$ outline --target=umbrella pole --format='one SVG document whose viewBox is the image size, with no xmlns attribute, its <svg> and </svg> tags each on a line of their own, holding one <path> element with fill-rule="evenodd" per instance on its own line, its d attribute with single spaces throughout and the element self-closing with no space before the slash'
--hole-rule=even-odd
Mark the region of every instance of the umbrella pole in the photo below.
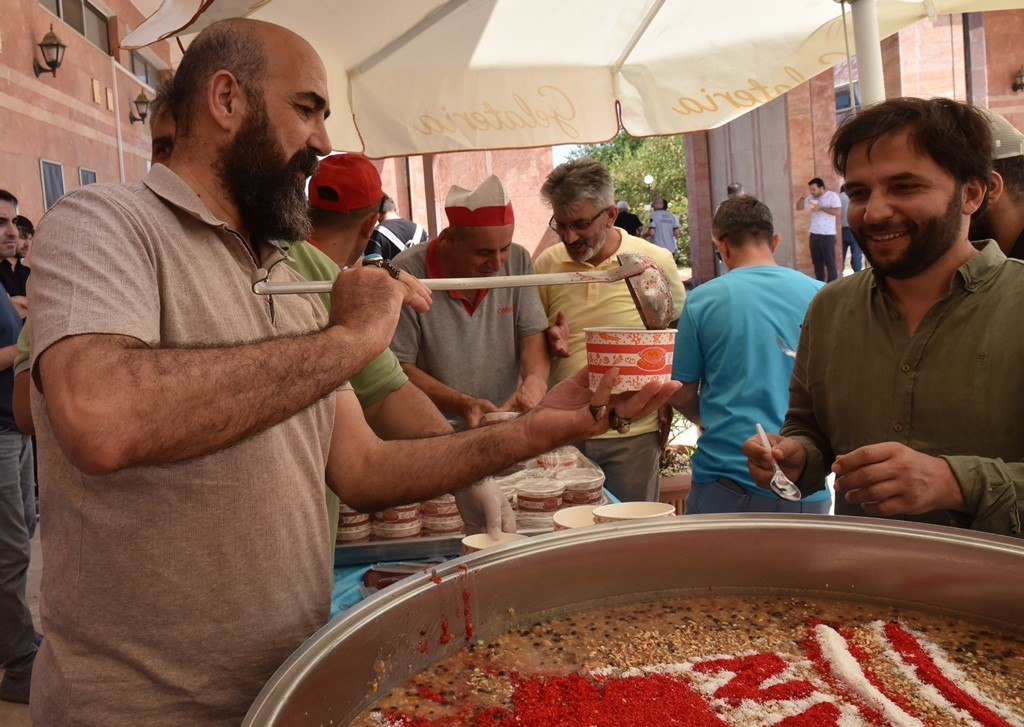
<svg viewBox="0 0 1024 727">
<path fill-rule="evenodd" d="M 858 63 L 859 86 L 861 99 L 865 106 L 886 100 L 875 0 L 846 0 L 851 4 L 855 38 L 855 46 Z"/>
</svg>

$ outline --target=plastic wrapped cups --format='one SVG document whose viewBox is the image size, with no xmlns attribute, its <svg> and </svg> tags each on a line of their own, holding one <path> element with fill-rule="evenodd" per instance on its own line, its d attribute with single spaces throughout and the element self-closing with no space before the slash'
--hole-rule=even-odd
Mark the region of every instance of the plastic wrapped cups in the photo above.
<svg viewBox="0 0 1024 727">
<path fill-rule="evenodd" d="M 590 389 L 595 389 L 603 374 L 611 367 L 619 367 L 619 374 L 613 390 L 617 392 L 638 390 L 648 383 L 653 382 L 670 381 L 676 331 L 671 329 L 659 330 L 650 330 L 639 328 L 584 328 Z"/>
</svg>

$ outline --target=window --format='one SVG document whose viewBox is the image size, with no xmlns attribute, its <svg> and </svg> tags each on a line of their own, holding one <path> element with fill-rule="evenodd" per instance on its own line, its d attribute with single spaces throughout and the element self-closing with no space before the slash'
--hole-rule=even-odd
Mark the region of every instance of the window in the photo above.
<svg viewBox="0 0 1024 727">
<path fill-rule="evenodd" d="M 844 83 L 835 87 L 835 104 L 837 123 L 844 121 L 860 104 L 859 89 L 858 82 L 855 81 L 851 84 Z"/>
<path fill-rule="evenodd" d="M 44 196 L 44 203 L 47 211 L 64 193 L 63 166 L 57 163 L 45 160 L 40 160 L 40 167 Z"/>
<path fill-rule="evenodd" d="M 40 4 L 62 19 L 69 25 L 106 53 L 110 54 L 107 16 L 86 0 L 39 0 Z"/>
<path fill-rule="evenodd" d="M 93 170 L 85 168 L 80 168 L 79 171 L 80 185 L 84 186 L 88 184 L 92 184 L 97 182 L 97 173 Z"/>
<path fill-rule="evenodd" d="M 136 52 L 132 50 L 131 55 L 131 71 L 137 78 L 152 87 L 156 87 L 159 83 L 159 69 Z"/>
</svg>

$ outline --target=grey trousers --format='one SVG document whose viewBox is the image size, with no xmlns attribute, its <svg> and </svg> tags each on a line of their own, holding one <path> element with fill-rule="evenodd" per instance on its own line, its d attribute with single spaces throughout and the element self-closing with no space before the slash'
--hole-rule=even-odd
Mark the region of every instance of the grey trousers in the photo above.
<svg viewBox="0 0 1024 727">
<path fill-rule="evenodd" d="M 34 626 L 26 598 L 27 576 L 31 550 L 30 542 L 36 521 L 32 447 L 30 438 L 14 430 L 0 428 L 0 665 L 10 669 L 17 669 L 30 663 L 35 653 Z"/>
<path fill-rule="evenodd" d="M 606 477 L 605 486 L 619 501 L 657 501 L 659 494 L 659 432 L 653 432 L 634 436 L 586 440 L 576 445 L 583 454 L 601 467 Z"/>
</svg>

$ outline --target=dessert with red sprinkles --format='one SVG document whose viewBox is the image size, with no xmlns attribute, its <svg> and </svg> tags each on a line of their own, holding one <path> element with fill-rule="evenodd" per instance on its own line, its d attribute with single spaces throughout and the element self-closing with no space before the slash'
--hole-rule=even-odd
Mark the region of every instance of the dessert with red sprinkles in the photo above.
<svg viewBox="0 0 1024 727">
<path fill-rule="evenodd" d="M 1024 727 L 1024 633 L 923 612 L 860 602 L 773 596 L 745 596 L 661 600 L 581 612 L 510 631 L 490 641 L 475 641 L 392 690 L 356 720 L 356 725 L 455 726 L 617 727 L 667 725 L 770 725 L 782 727 L 846 727 L 855 725 Z"/>
</svg>

